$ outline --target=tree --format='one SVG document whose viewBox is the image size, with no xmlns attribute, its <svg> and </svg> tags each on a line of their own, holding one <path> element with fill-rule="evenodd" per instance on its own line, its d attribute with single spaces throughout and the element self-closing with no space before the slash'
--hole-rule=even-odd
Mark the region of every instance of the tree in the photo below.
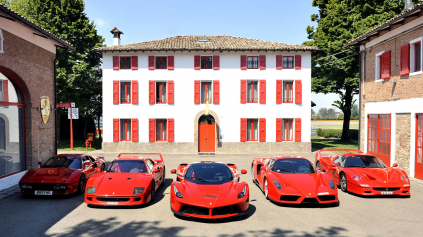
<svg viewBox="0 0 423 237">
<path fill-rule="evenodd" d="M 350 41 L 376 26 L 401 13 L 404 8 L 404 0 L 313 0 L 312 6 L 319 8 L 319 14 L 315 14 L 311 15 L 311 20 L 317 22 L 317 28 L 308 25 L 307 30 L 309 41 L 304 42 L 305 45 L 311 45 L 319 47 L 323 51 L 314 55 L 312 74 L 312 91 L 316 93 L 336 93 L 340 95 L 342 104 L 339 105 L 344 114 L 343 132 L 341 140 L 349 140 L 349 126 L 351 115 L 351 107 L 353 103 L 353 95 L 359 93 L 358 89 L 359 81 L 359 59 L 356 55 L 359 47 L 352 47 L 346 52 L 333 56 L 329 56 L 347 50 L 343 47 Z M 414 4 L 420 1 L 413 0 Z M 316 60 L 324 57 L 328 57 L 317 61 Z M 321 67 L 315 67 L 318 63 Z"/>
<path fill-rule="evenodd" d="M 357 104 L 354 104 L 351 109 L 351 120 L 359 120 L 359 109 Z"/>
<path fill-rule="evenodd" d="M 335 118 L 336 120 L 336 113 L 334 109 L 332 108 L 331 108 L 327 110 L 328 114 L 328 119 L 334 120 Z"/>
<path fill-rule="evenodd" d="M 311 116 L 312 120 L 315 115 L 315 112 L 312 108 L 311 111 Z"/>
<path fill-rule="evenodd" d="M 328 117 L 328 112 L 327 108 L 321 108 L 320 107 L 319 112 L 318 114 L 320 119 L 327 119 Z"/>
</svg>

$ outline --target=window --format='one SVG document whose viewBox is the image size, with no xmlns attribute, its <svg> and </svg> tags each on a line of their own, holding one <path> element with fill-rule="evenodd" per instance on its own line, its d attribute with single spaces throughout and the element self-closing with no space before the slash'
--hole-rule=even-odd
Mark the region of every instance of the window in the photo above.
<svg viewBox="0 0 423 237">
<path fill-rule="evenodd" d="M 283 141 L 292 141 L 293 139 L 292 133 L 293 129 L 293 120 L 291 119 L 284 119 L 283 122 L 283 137 Z"/>
<path fill-rule="evenodd" d="M 0 80 L 0 101 L 3 101 L 3 80 Z"/>
<path fill-rule="evenodd" d="M 367 144 L 368 148 L 368 153 L 373 154 L 377 156 L 383 160 L 385 164 L 390 165 L 391 138 L 391 120 L 390 115 L 368 115 L 368 138 Z"/>
<path fill-rule="evenodd" d="M 120 57 L 120 69 L 131 69 L 131 57 Z"/>
<path fill-rule="evenodd" d="M 416 72 L 421 71 L 421 41 L 414 43 L 414 70 L 412 71 Z"/>
<path fill-rule="evenodd" d="M 131 119 L 122 119 L 120 120 L 121 124 L 121 141 L 131 141 Z"/>
<path fill-rule="evenodd" d="M 257 130 L 258 124 L 258 119 L 247 119 L 247 141 L 257 141 L 258 139 L 258 128 Z"/>
<path fill-rule="evenodd" d="M 121 104 L 127 104 L 131 103 L 131 82 L 121 82 Z"/>
<path fill-rule="evenodd" d="M 376 57 L 376 68 L 375 77 L 376 82 L 380 82 L 384 80 L 382 79 L 387 79 L 391 77 L 391 51 L 386 51 L 388 52 L 381 52 L 375 55 Z"/>
<path fill-rule="evenodd" d="M 6 123 L 4 119 L 5 118 L 0 117 L 0 150 L 1 150 L 5 151 L 6 149 Z"/>
<path fill-rule="evenodd" d="M 283 103 L 292 103 L 293 101 L 293 82 L 284 82 L 283 85 Z"/>
<path fill-rule="evenodd" d="M 294 68 L 294 56 L 284 56 L 283 59 L 283 68 L 286 69 L 290 69 Z"/>
<path fill-rule="evenodd" d="M 1 28 L 0 31 L 0 52 L 3 52 L 3 36 Z"/>
<path fill-rule="evenodd" d="M 212 69 L 212 56 L 202 56 L 201 59 L 201 69 Z"/>
<path fill-rule="evenodd" d="M 417 128 L 416 135 L 416 140 L 417 138 L 416 145 L 416 162 L 422 164 L 423 164 L 423 114 L 418 114 L 417 117 L 417 125 L 416 130 Z"/>
<path fill-rule="evenodd" d="M 167 57 L 156 57 L 156 69 L 167 69 Z"/>
<path fill-rule="evenodd" d="M 157 94 L 156 103 L 159 104 L 165 104 L 167 103 L 166 92 L 166 82 L 156 82 L 156 96 Z"/>
<path fill-rule="evenodd" d="M 156 141 L 167 141 L 167 120 L 165 119 L 157 119 L 156 122 Z"/>
<path fill-rule="evenodd" d="M 257 103 L 258 101 L 258 93 L 257 95 L 258 88 L 258 81 L 248 81 L 247 84 L 247 103 Z"/>
<path fill-rule="evenodd" d="M 257 69 L 259 65 L 257 64 L 259 64 L 258 61 L 258 56 L 248 56 L 247 61 L 247 68 L 250 69 Z"/>
<path fill-rule="evenodd" d="M 207 94 L 208 92 L 208 102 L 211 103 L 212 103 L 212 87 L 211 82 L 201 82 L 201 102 L 202 104 L 206 103 Z"/>
</svg>

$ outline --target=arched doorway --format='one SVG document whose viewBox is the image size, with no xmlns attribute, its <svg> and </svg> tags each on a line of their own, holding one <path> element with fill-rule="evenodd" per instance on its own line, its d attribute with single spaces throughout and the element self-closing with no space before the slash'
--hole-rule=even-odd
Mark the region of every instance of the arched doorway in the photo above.
<svg viewBox="0 0 423 237">
<path fill-rule="evenodd" d="M 198 125 L 198 152 L 204 152 L 208 153 L 211 152 L 215 152 L 215 147 L 216 125 L 215 118 L 210 114 L 206 115 L 204 114 L 199 118 Z"/>
</svg>

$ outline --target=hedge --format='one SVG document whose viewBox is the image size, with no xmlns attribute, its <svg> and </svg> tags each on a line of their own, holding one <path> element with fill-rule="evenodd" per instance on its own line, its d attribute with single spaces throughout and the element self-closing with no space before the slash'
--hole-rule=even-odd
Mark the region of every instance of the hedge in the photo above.
<svg viewBox="0 0 423 237">
<path fill-rule="evenodd" d="M 321 137 L 328 138 L 335 137 L 340 138 L 342 135 L 342 129 L 324 129 L 318 128 L 316 131 L 317 135 Z M 350 129 L 349 132 L 349 138 L 352 139 L 358 139 L 358 130 L 356 129 Z"/>
</svg>

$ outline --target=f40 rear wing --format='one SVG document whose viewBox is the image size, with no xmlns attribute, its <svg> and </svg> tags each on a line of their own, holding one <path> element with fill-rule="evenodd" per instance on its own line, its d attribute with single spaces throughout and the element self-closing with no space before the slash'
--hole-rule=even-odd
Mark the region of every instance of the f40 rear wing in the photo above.
<svg viewBox="0 0 423 237">
<path fill-rule="evenodd" d="M 352 151 L 349 153 L 361 153 L 359 154 L 364 153 L 358 150 L 352 149 L 320 149 L 322 150 L 318 150 L 316 153 L 316 157 L 321 157 L 321 152 L 330 151 Z"/>
<path fill-rule="evenodd" d="M 159 155 L 162 163 L 164 161 L 162 155 L 159 153 L 120 153 L 118 156 L 119 159 L 121 156 L 122 155 Z"/>
</svg>

